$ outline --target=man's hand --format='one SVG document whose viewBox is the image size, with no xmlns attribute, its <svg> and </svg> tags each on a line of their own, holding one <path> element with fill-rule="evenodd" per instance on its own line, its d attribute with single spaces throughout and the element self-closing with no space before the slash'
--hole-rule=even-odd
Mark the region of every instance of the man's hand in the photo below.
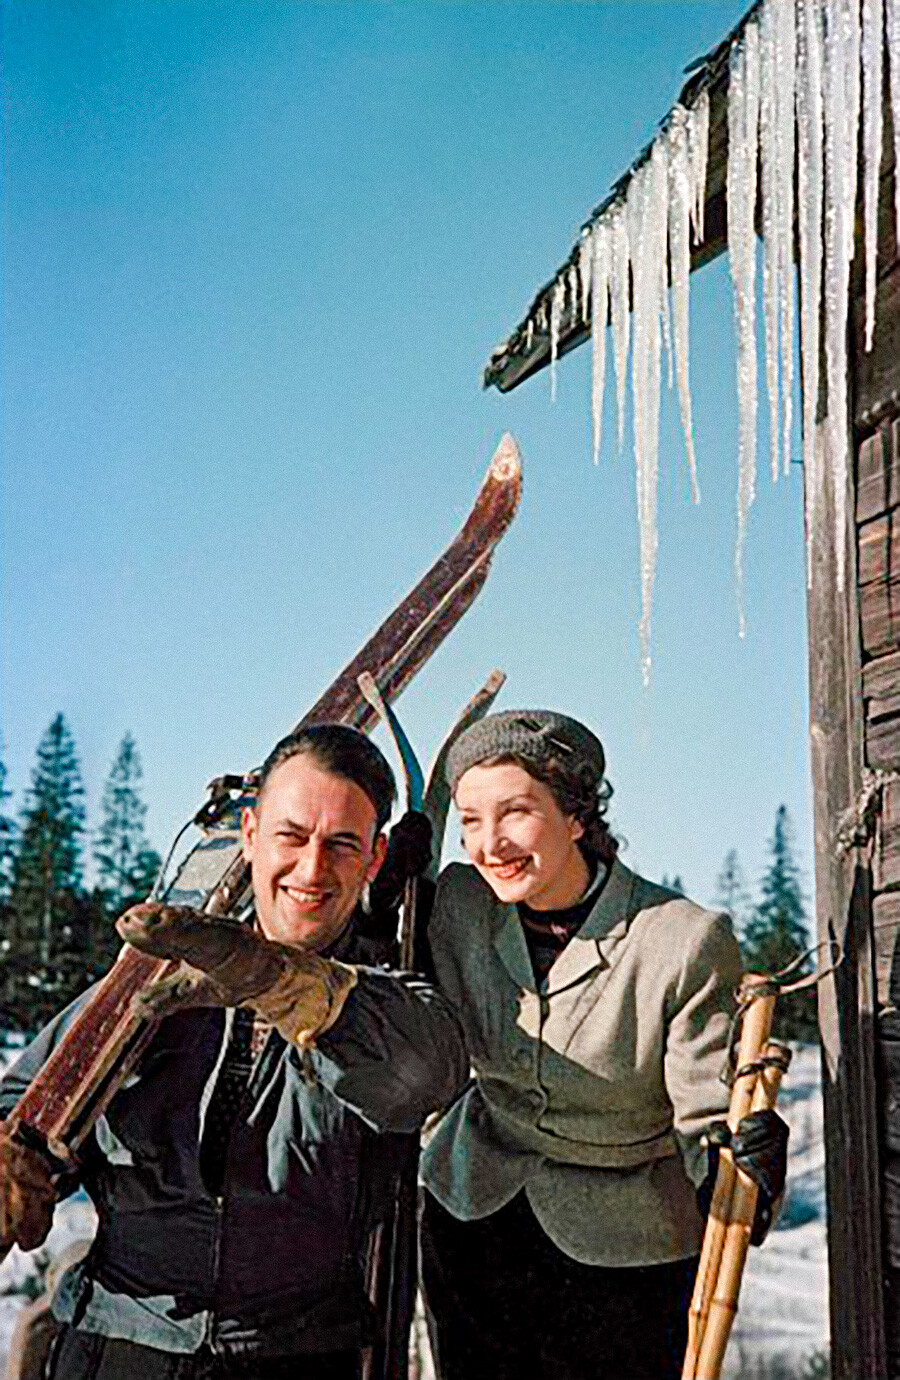
<svg viewBox="0 0 900 1380">
<path fill-rule="evenodd" d="M 0 1253 L 4 1254 L 16 1243 L 24 1250 L 31 1250 L 42 1244 L 51 1229 L 56 1193 L 50 1168 L 39 1152 L 16 1141 L 4 1125 L 0 1122 Z"/>
<path fill-rule="evenodd" d="M 356 968 L 292 946 L 270 942 L 246 925 L 231 920 L 212 917 L 188 908 L 149 902 L 130 908 L 116 924 L 120 936 L 134 947 L 153 956 L 182 962 L 178 971 L 149 987 L 141 1002 L 157 1016 L 196 1005 L 250 1006 L 277 1028 L 287 1041 L 306 1047 L 335 1023 L 357 979 Z"/>
</svg>

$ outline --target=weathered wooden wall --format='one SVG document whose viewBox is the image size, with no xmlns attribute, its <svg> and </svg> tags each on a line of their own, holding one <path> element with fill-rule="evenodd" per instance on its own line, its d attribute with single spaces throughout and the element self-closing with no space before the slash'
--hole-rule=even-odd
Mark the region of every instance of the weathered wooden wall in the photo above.
<svg viewBox="0 0 900 1380">
<path fill-rule="evenodd" d="M 861 274 L 857 273 L 853 320 L 853 364 L 850 381 L 854 423 L 853 531 L 857 572 L 859 672 L 847 689 L 862 708 L 862 814 L 857 810 L 858 835 L 862 846 L 855 852 L 870 896 L 860 919 L 864 945 L 871 945 L 875 971 L 845 999 L 864 1005 L 863 986 L 874 987 L 874 1020 L 871 1029 L 875 1067 L 874 1108 L 877 1131 L 877 1187 L 870 1189 L 877 1204 L 878 1220 L 870 1224 L 869 1262 L 880 1234 L 882 1315 L 885 1341 L 885 1368 L 890 1380 L 900 1380 L 900 260 L 895 233 L 892 134 L 887 130 L 880 205 L 878 277 L 874 349 L 865 351 Z M 832 1266 L 832 1287 L 844 1288 L 841 1265 Z M 852 1117 L 865 1119 L 866 1107 L 853 1107 Z M 848 1262 L 846 1271 L 860 1269 L 859 1255 Z M 840 1170 L 837 1164 L 828 1166 L 832 1176 Z M 865 1048 L 855 1057 L 870 1058 Z M 867 1031 L 858 1032 L 867 1045 Z"/>
</svg>

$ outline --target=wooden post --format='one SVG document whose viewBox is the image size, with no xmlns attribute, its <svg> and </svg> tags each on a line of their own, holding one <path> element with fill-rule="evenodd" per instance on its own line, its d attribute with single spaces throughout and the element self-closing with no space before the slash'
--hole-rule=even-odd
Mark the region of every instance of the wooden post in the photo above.
<svg viewBox="0 0 900 1380">
<path fill-rule="evenodd" d="M 854 809 L 862 786 L 863 738 L 855 541 L 847 540 L 847 572 L 844 592 L 838 592 L 832 538 L 834 511 L 829 428 L 823 423 L 817 426 L 818 463 L 826 476 L 824 509 L 821 513 L 809 596 L 810 722 L 814 808 L 817 931 L 820 940 L 839 940 L 847 955 L 838 971 L 819 984 L 819 1020 L 822 1040 L 833 1380 L 886 1380 L 875 1065 L 875 995 L 868 859 L 839 845 L 838 829 Z M 847 503 L 848 535 L 853 529 L 853 484 Z"/>
</svg>

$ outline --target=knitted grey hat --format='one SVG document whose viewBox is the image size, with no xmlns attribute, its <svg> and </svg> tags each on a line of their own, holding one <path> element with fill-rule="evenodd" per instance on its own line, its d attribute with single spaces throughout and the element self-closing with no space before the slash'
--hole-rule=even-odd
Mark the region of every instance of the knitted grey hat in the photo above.
<svg viewBox="0 0 900 1380">
<path fill-rule="evenodd" d="M 543 709 L 517 709 L 489 715 L 466 730 L 449 749 L 446 762 L 446 779 L 453 793 L 463 774 L 472 767 L 491 758 L 514 754 L 538 765 L 554 760 L 574 766 L 588 766 L 600 781 L 605 769 L 605 757 L 602 745 L 598 738 L 579 721 L 557 712 Z"/>
</svg>

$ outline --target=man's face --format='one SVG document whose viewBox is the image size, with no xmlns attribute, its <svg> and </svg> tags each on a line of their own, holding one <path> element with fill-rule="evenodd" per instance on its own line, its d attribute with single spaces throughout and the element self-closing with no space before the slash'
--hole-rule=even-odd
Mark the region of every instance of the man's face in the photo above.
<svg viewBox="0 0 900 1380">
<path fill-rule="evenodd" d="M 271 940 L 319 951 L 328 948 L 345 929 L 366 882 L 374 879 L 387 849 L 385 835 L 376 835 L 376 811 L 367 794 L 356 784 L 320 768 L 310 755 L 298 755 L 281 764 L 270 776 L 255 809 L 245 811 L 242 822 L 244 857 L 250 863 L 258 923 L 264 935 Z"/>
</svg>

